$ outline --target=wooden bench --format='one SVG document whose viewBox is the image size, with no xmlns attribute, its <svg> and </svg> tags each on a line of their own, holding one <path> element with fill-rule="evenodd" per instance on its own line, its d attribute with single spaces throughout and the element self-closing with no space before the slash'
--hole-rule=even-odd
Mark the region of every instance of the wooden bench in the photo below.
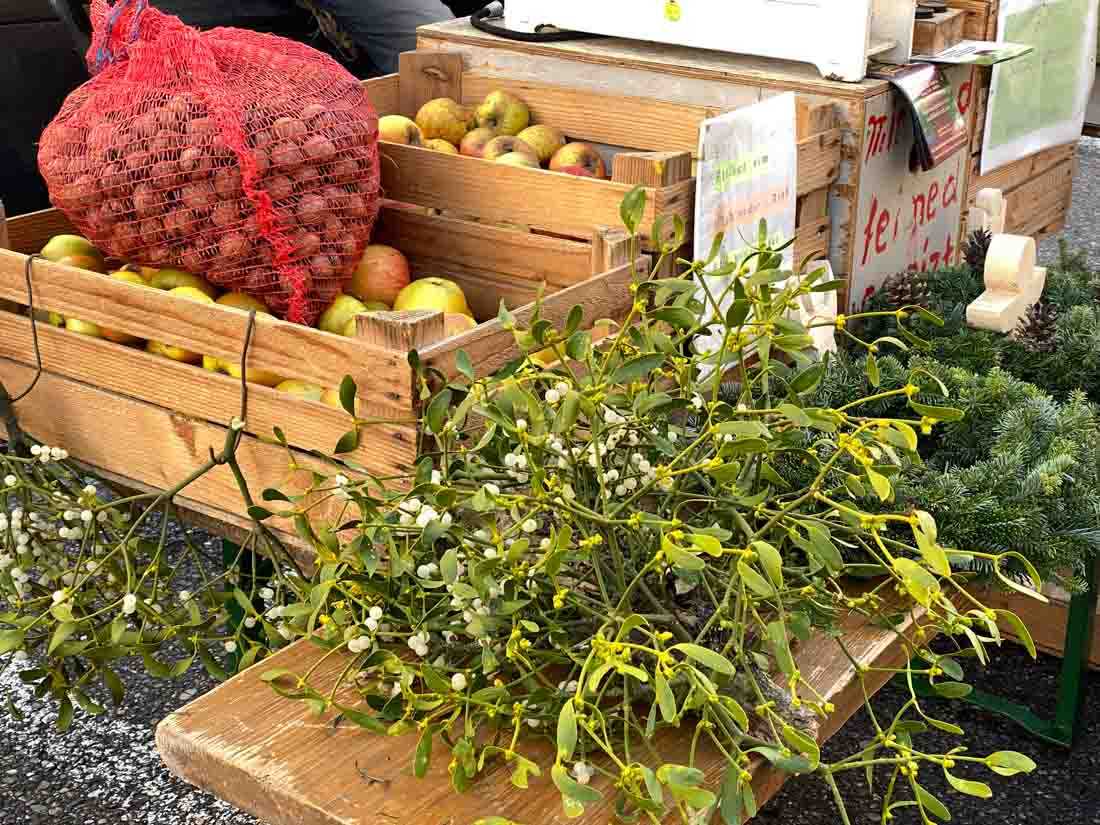
<svg viewBox="0 0 1100 825">
<path fill-rule="evenodd" d="M 450 789 L 446 757 L 437 753 L 426 779 L 414 778 L 412 764 L 417 737 L 388 738 L 370 734 L 349 724 L 337 724 L 334 715 L 313 717 L 302 703 L 280 698 L 260 677 L 275 667 L 303 673 L 322 656 L 322 648 L 302 639 L 167 717 L 156 730 L 157 747 L 171 772 L 274 825 L 361 825 L 386 822 L 470 824 L 483 817 L 501 816 L 529 825 L 566 824 L 558 792 L 549 779 L 550 745 L 534 744 L 524 752 L 536 751 L 545 770 L 526 791 L 512 787 L 505 768 L 494 769 L 463 796 Z M 834 638 L 822 634 L 799 646 L 794 655 L 800 672 L 837 710 L 822 722 L 820 741 L 830 738 L 864 703 L 864 690 L 873 695 L 891 676 L 886 670 L 904 665 L 907 654 L 905 641 L 923 617 L 923 608 L 908 612 L 893 630 L 852 614 L 843 622 L 843 640 L 855 660 L 872 668 L 862 685 Z M 790 777 L 761 762 L 753 765 L 755 797 L 762 806 Z M 318 668 L 310 682 L 319 690 L 330 688 L 348 660 L 333 656 Z M 613 793 L 605 793 L 604 803 L 588 806 L 578 825 L 606 824 L 612 816 Z M 708 787 L 717 787 L 725 766 L 723 760 L 700 749 L 698 765 L 706 771 Z M 671 755 L 689 745 L 692 729 L 686 725 L 667 746 Z"/>
</svg>

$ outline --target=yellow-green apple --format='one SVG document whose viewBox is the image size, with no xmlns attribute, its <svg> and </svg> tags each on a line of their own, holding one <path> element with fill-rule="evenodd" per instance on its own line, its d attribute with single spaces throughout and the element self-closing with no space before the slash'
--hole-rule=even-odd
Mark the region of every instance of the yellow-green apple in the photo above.
<svg viewBox="0 0 1100 825">
<path fill-rule="evenodd" d="M 606 166 L 598 150 L 589 144 L 580 142 L 574 142 L 566 145 L 557 151 L 550 160 L 549 168 L 553 171 L 563 172 L 579 176 L 599 178 L 607 178 Z"/>
<path fill-rule="evenodd" d="M 280 383 L 274 388 L 278 391 L 284 392 L 314 401 L 321 401 L 324 394 L 324 388 L 299 380 L 291 379 Z"/>
<path fill-rule="evenodd" d="M 442 139 L 452 144 L 458 144 L 467 131 L 467 112 L 461 105 L 451 98 L 437 98 L 426 103 L 418 110 L 415 120 L 424 140 Z"/>
<path fill-rule="evenodd" d="M 400 291 L 410 283 L 411 276 L 409 263 L 405 256 L 394 247 L 382 244 L 371 244 L 365 249 L 362 259 L 353 274 L 347 292 L 364 302 L 380 302 L 390 307 Z"/>
<path fill-rule="evenodd" d="M 183 287 L 196 289 L 204 293 L 212 300 L 216 299 L 218 295 L 218 290 L 203 278 L 181 270 L 167 268 L 158 270 L 148 283 L 155 288 L 168 291 Z"/>
<path fill-rule="evenodd" d="M 343 410 L 343 406 L 340 397 L 340 393 L 338 389 L 328 388 L 324 392 L 321 398 L 321 402 L 329 406 L 339 410 Z M 354 407 L 357 413 L 360 408 L 360 401 L 357 396 L 354 403 Z"/>
<path fill-rule="evenodd" d="M 377 301 L 366 301 L 364 306 L 367 313 L 378 312 L 387 312 L 391 311 L 391 307 L 383 302 Z M 357 315 L 349 318 L 341 334 L 345 337 L 357 337 Z"/>
<path fill-rule="evenodd" d="M 387 142 L 419 146 L 423 145 L 423 137 L 419 126 L 409 118 L 399 115 L 388 115 L 379 119 L 379 138 Z"/>
<path fill-rule="evenodd" d="M 41 256 L 50 261 L 102 273 L 107 272 L 103 256 L 90 241 L 82 236 L 66 234 L 55 236 L 40 251 Z"/>
<path fill-rule="evenodd" d="M 495 138 L 499 135 L 498 131 L 492 128 L 486 127 L 481 127 L 468 132 L 462 140 L 459 148 L 461 154 L 473 157 L 483 157 L 484 151 L 487 145 Z"/>
<path fill-rule="evenodd" d="M 513 136 L 501 136 L 493 139 L 486 145 L 482 157 L 487 160 L 496 160 L 502 156 L 511 153 L 519 153 L 528 155 L 537 164 L 538 158 L 534 150 L 518 138 Z"/>
<path fill-rule="evenodd" d="M 445 337 L 454 337 L 477 327 L 477 323 L 471 316 L 461 313 L 449 312 L 445 314 L 444 323 L 444 329 Z"/>
<path fill-rule="evenodd" d="M 73 318 L 69 318 L 65 320 L 65 328 L 70 331 L 91 337 L 100 338 L 104 337 L 102 330 L 98 325 Z"/>
<path fill-rule="evenodd" d="M 352 295 L 339 294 L 325 311 L 321 314 L 317 328 L 340 336 L 349 320 L 359 313 L 367 311 L 365 305 L 357 298 Z"/>
<path fill-rule="evenodd" d="M 567 141 L 563 133 L 556 128 L 548 125 L 534 125 L 520 132 L 517 137 L 533 149 L 536 153 L 540 163 L 544 165 L 548 163 L 556 152 L 566 145 Z"/>
<path fill-rule="evenodd" d="M 542 169 L 536 157 L 520 151 L 514 151 L 496 158 L 495 162 L 502 164 L 529 168 Z"/>
<path fill-rule="evenodd" d="M 459 154 L 459 150 L 455 145 L 444 139 L 440 138 L 435 138 L 425 142 L 424 147 L 440 153 L 455 155 Z"/>
<path fill-rule="evenodd" d="M 530 120 L 529 107 L 518 97 L 506 91 L 498 90 L 489 94 L 477 110 L 477 126 L 494 128 L 501 134 L 515 136 L 528 127 Z"/>
<path fill-rule="evenodd" d="M 270 315 L 270 312 L 265 304 L 261 301 L 249 295 L 242 292 L 229 292 L 216 299 L 217 304 L 233 308 L 247 312 L 254 310 L 258 314 Z"/>
<path fill-rule="evenodd" d="M 432 310 L 447 313 L 459 313 L 473 317 L 461 288 L 451 280 L 435 277 L 429 277 L 415 280 L 402 290 L 395 301 L 394 311 Z"/>
</svg>

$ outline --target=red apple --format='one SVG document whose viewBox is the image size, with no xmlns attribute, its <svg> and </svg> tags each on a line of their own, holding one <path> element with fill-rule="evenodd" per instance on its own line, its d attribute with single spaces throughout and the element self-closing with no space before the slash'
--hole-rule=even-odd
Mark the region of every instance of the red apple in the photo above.
<svg viewBox="0 0 1100 825">
<path fill-rule="evenodd" d="M 459 149 L 461 154 L 473 157 L 482 157 L 486 147 L 499 133 L 494 129 L 486 127 L 475 129 L 466 134 L 461 141 Z"/>
<path fill-rule="evenodd" d="M 495 160 L 510 153 L 519 153 L 529 156 L 538 166 L 538 155 L 533 149 L 517 137 L 511 136 L 501 136 L 493 139 L 485 146 L 482 157 L 487 160 Z"/>
<path fill-rule="evenodd" d="M 598 150 L 588 143 L 574 142 L 566 145 L 557 151 L 550 160 L 549 168 L 553 171 L 598 178 L 607 178 L 606 166 Z M 578 169 L 586 171 L 581 173 Z"/>
<path fill-rule="evenodd" d="M 364 302 L 377 301 L 391 306 L 399 293 L 410 283 L 411 277 L 409 262 L 400 251 L 390 246 L 379 244 L 372 244 L 367 247 L 348 288 L 348 292 Z"/>
</svg>

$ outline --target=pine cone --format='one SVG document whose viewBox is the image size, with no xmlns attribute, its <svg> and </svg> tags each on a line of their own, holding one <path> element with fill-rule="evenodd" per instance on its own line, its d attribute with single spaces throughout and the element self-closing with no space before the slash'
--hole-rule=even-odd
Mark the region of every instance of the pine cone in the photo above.
<svg viewBox="0 0 1100 825">
<path fill-rule="evenodd" d="M 986 259 L 993 236 L 989 230 L 979 229 L 970 233 L 964 247 L 964 255 L 966 262 L 973 274 L 980 277 L 984 276 Z"/>
<path fill-rule="evenodd" d="M 926 274 L 915 271 L 898 272 L 888 277 L 881 287 L 880 292 L 887 302 L 889 307 L 896 308 L 907 306 L 918 306 L 927 307 L 930 299 L 929 284 Z"/>
<path fill-rule="evenodd" d="M 1040 301 L 1029 308 L 1026 316 L 1020 322 L 1015 332 L 1016 337 L 1024 347 L 1033 352 L 1040 353 L 1053 353 L 1057 347 L 1057 332 L 1058 310 L 1054 304 L 1046 301 Z"/>
</svg>

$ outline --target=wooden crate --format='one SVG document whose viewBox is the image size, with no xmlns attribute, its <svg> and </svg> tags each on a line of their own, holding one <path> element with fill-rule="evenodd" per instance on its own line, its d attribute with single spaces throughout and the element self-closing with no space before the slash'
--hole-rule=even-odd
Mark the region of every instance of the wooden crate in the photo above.
<svg viewBox="0 0 1100 825">
<path fill-rule="evenodd" d="M 964 32 L 966 20 L 966 12 L 956 9 L 949 9 L 945 12 L 937 13 L 931 20 L 918 20 L 915 25 L 913 47 L 913 54 L 935 55 L 961 42 L 965 37 Z"/>
<path fill-rule="evenodd" d="M 972 158 L 971 182 L 967 200 L 973 205 L 979 191 L 985 188 L 1001 189 L 1005 194 L 1007 214 L 1006 232 L 1010 234 L 1029 235 L 1039 238 L 1064 230 L 1072 200 L 1073 182 L 1077 167 L 1077 142 L 1055 147 L 1033 154 L 983 176 L 979 175 L 980 157 Z"/>
<path fill-rule="evenodd" d="M 381 114 L 402 114 L 413 118 L 422 104 L 436 97 L 447 96 L 468 105 L 480 103 L 489 92 L 503 88 L 521 97 L 531 107 L 533 121 L 555 125 L 573 139 L 597 144 L 612 157 L 610 182 L 539 170 L 506 166 L 479 159 L 442 154 L 424 148 L 383 143 L 383 185 L 388 197 L 490 221 L 506 221 L 564 237 L 589 238 L 594 227 L 620 225 L 619 209 L 623 198 L 636 184 L 646 186 L 649 206 L 641 227 L 647 234 L 656 215 L 680 216 L 690 228 L 694 215 L 693 157 L 697 154 L 700 122 L 734 107 L 702 106 L 676 101 L 675 95 L 635 96 L 605 93 L 518 76 L 482 72 L 478 66 L 466 67 L 461 53 L 426 49 L 401 55 L 400 73 L 364 82 L 374 104 Z M 840 171 L 841 134 L 831 102 L 809 95 L 799 100 L 798 219 L 796 258 L 825 255 L 829 246 L 828 190 Z"/>
<path fill-rule="evenodd" d="M 64 446 L 76 458 L 113 481 L 137 489 L 163 489 L 183 479 L 224 444 L 227 423 L 240 413 L 240 381 L 119 344 L 38 323 L 37 332 L 44 372 L 32 393 L 16 407 L 24 429 L 45 443 Z M 373 314 L 359 316 L 357 337 L 344 337 L 257 315 L 247 366 L 331 388 L 349 374 L 357 383 L 361 414 L 389 422 L 364 428 L 358 448 L 346 456 L 369 472 L 401 483 L 413 465 L 418 451 L 418 402 L 407 351 L 416 347 L 424 361 L 454 375 L 455 352 L 464 348 L 483 374 L 516 357 L 514 337 L 493 319 L 458 337 L 445 338 L 441 313 Z M 417 273 L 452 277 L 463 284 L 476 315 L 493 318 L 502 297 L 521 321 L 530 316 L 532 301 L 545 280 L 544 316 L 561 323 L 575 304 L 584 306 L 587 322 L 625 316 L 632 302 L 628 287 L 634 269 L 646 266 L 644 258 L 631 264 L 628 239 L 618 229 L 599 233 L 586 243 L 485 226 L 386 207 L 375 236 L 406 250 Z M 36 260 L 31 271 L 35 307 L 237 362 L 247 329 L 247 314 L 219 305 L 204 305 L 83 270 Z M 249 384 L 246 434 L 237 456 L 255 497 L 267 486 L 293 492 L 308 489 L 312 469 L 326 469 L 311 449 L 329 454 L 352 421 L 343 411 L 261 386 Z M 10 250 L 0 249 L 0 302 L 9 302 L 8 311 L 0 310 L 0 379 L 14 396 L 35 377 L 35 354 L 30 320 L 22 309 L 28 304 L 24 273 L 28 257 L 54 235 L 74 231 L 61 213 L 50 210 L 8 220 Z M 232 474 L 223 466 L 198 479 L 178 500 L 182 509 L 231 537 L 241 537 L 251 526 Z M 271 439 L 276 425 L 286 433 L 289 449 Z"/>
<path fill-rule="evenodd" d="M 931 256 L 957 258 L 970 169 L 969 153 L 965 148 L 931 173 L 912 175 L 907 171 L 913 135 L 899 96 L 886 81 L 870 79 L 854 84 L 824 79 L 809 65 L 611 38 L 550 43 L 517 42 L 482 33 L 463 19 L 419 28 L 418 50 L 462 55 L 465 100 L 498 86 L 542 91 L 548 78 L 590 101 L 624 102 L 635 115 L 626 119 L 630 132 L 648 141 L 641 149 L 695 150 L 699 118 L 747 105 L 790 90 L 814 104 L 829 104 L 840 136 L 840 170 L 822 200 L 802 192 L 809 180 L 800 155 L 799 188 L 802 199 L 799 238 L 815 220 L 828 235 L 829 258 L 836 276 L 850 278 L 856 288 L 848 290 L 848 306 L 854 310 L 861 305 L 864 293 L 898 271 L 927 265 Z M 968 66 L 950 70 L 961 108 L 972 121 L 973 79 Z M 575 114 L 577 129 L 617 127 L 619 141 L 625 128 L 618 117 L 610 125 L 597 106 Z M 875 254 L 864 254 L 886 212 L 890 219 Z M 557 118 L 561 102 L 549 98 L 534 101 Z M 940 193 L 935 208 L 916 209 L 928 200 L 929 192 Z M 400 101 L 390 80 L 389 100 Z M 696 112 L 686 120 L 671 113 Z"/>
<path fill-rule="evenodd" d="M 602 825 L 614 820 L 613 790 L 603 777 L 593 780 L 605 795 L 602 803 L 589 805 L 581 818 L 568 820 L 562 811 L 560 796 L 545 771 L 523 791 L 509 783 L 507 766 L 500 763 L 463 795 L 452 790 L 446 768 L 448 759 L 437 753 L 424 780 L 415 778 L 411 766 L 417 738 L 373 736 L 350 724 L 335 725 L 332 718 L 317 719 L 303 704 L 279 697 L 260 677 L 266 671 L 281 667 L 300 674 L 317 665 L 311 682 L 320 690 L 328 690 L 348 662 L 345 654 L 323 658 L 324 650 L 303 639 L 280 651 L 162 720 L 155 737 L 163 761 L 174 774 L 273 825 L 372 825 L 383 822 L 470 824 L 486 816 L 501 816 L 531 825 Z M 837 708 L 822 723 L 818 741 L 825 742 L 890 679 L 891 670 L 904 665 L 917 625 L 923 625 L 924 610 L 917 606 L 892 628 L 851 614 L 840 627 L 850 660 L 839 651 L 835 638 L 822 633 L 794 647 L 795 664 L 823 701 L 831 701 Z M 762 807 L 790 776 L 755 757 L 749 768 L 756 800 Z M 706 774 L 706 787 L 718 788 L 726 762 L 702 737 L 697 764 Z M 695 726 L 685 725 L 662 740 L 672 762 L 686 763 Z M 544 740 L 523 743 L 522 752 L 548 766 L 554 759 L 550 744 Z M 346 688 L 339 700 L 355 707 L 362 699 Z M 858 678 L 853 661 L 868 669 Z M 679 822 L 675 811 L 663 821 Z"/>
<path fill-rule="evenodd" d="M 991 41 L 996 39 L 1000 0 L 946 0 L 948 7 L 961 10 L 965 13 L 965 22 L 963 30 L 964 39 L 973 40 L 987 40 Z"/>
</svg>

